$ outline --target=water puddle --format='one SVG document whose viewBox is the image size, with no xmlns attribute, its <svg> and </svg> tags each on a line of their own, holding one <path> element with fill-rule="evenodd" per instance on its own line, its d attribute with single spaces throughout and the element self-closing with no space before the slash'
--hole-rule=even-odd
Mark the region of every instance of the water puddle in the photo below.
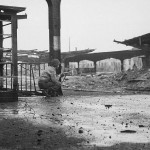
<svg viewBox="0 0 150 150">
<path fill-rule="evenodd" d="M 89 143 L 90 144 L 102 146 L 110 146 L 117 143 L 124 142 L 142 143 L 150 141 L 150 134 L 148 126 L 145 126 L 141 124 L 134 124 L 132 123 L 127 125 L 126 121 L 130 121 L 131 115 L 132 114 L 135 116 L 135 113 L 138 116 L 136 108 L 132 100 L 134 100 L 136 96 L 130 96 L 130 99 L 126 97 L 125 98 L 126 102 L 122 101 L 124 97 L 114 96 L 108 98 L 102 97 L 81 97 L 53 98 L 55 99 L 49 98 L 37 97 L 21 98 L 19 102 L 11 103 L 0 103 L 0 119 L 9 118 L 20 118 L 31 122 L 36 125 L 51 126 L 64 128 L 69 127 L 71 128 L 66 132 L 68 136 L 82 136 L 88 139 Z M 144 107 L 143 103 L 137 103 L 140 101 L 133 101 L 136 102 L 136 106 L 140 105 L 141 109 L 145 108 L 147 111 L 150 104 L 146 98 L 147 107 Z M 138 122 L 138 117 L 133 117 L 131 122 Z M 147 116 L 146 121 L 150 120 Z M 124 120 L 124 123 L 123 123 L 119 120 Z M 76 132 L 72 132 L 73 129 Z M 131 105 L 129 104 L 131 100 Z"/>
</svg>

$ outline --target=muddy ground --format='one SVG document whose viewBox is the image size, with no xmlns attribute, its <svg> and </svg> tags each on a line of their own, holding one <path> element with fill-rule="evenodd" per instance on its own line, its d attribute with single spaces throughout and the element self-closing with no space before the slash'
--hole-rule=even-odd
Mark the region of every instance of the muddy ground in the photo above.
<svg viewBox="0 0 150 150">
<path fill-rule="evenodd" d="M 71 150 L 117 150 L 149 150 L 150 148 L 150 108 L 150 97 L 149 93 L 140 93 L 114 94 L 108 93 L 110 94 L 95 92 L 86 92 L 80 91 L 64 90 L 64 96 L 60 97 L 53 97 L 47 98 L 42 96 L 20 97 L 18 102 L 12 103 L 0 103 L 0 149 L 3 150 Z"/>
<path fill-rule="evenodd" d="M 150 96 L 148 90 L 129 90 L 125 80 L 127 78 L 122 74 L 114 77 L 106 75 L 100 76 L 95 76 L 69 77 L 63 84 L 63 91 L 64 95 L 60 97 L 46 97 L 33 95 L 29 97 L 19 97 L 19 102 L 7 103 L 0 103 L 0 150 L 150 150 Z M 145 82 L 143 78 L 138 80 L 138 84 L 142 86 L 139 82 Z M 135 84 L 130 83 L 130 87 L 135 87 L 137 80 Z M 101 78 L 101 80 L 97 80 L 97 78 Z"/>
</svg>

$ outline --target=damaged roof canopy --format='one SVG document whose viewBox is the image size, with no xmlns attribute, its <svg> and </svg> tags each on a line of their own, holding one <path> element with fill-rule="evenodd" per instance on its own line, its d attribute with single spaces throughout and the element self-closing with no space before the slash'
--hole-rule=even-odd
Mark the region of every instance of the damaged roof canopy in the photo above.
<svg viewBox="0 0 150 150">
<path fill-rule="evenodd" d="M 0 20 L 3 21 L 11 21 L 11 16 L 12 14 L 16 14 L 20 12 L 25 11 L 26 8 L 24 7 L 20 7 L 8 6 L 0 5 Z M 28 17 L 25 15 L 21 15 L 16 18 L 20 19 L 25 19 Z"/>
<path fill-rule="evenodd" d="M 142 35 L 141 36 L 135 37 L 134 38 L 122 41 L 120 41 L 114 40 L 114 42 L 126 45 L 126 46 L 130 46 L 143 50 L 150 50 L 150 33 Z"/>
</svg>

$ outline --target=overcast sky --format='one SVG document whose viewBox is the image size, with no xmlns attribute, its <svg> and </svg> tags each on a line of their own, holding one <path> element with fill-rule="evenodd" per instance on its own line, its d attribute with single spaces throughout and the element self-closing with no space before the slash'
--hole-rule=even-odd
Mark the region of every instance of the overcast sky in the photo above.
<svg viewBox="0 0 150 150">
<path fill-rule="evenodd" d="M 110 51 L 130 49 L 132 48 L 119 44 L 113 42 L 114 39 L 121 41 L 127 39 L 142 35 L 150 32 L 150 17 L 149 12 L 150 0 L 61 0 L 61 51 L 69 51 L 69 36 L 70 38 L 70 50 L 74 51 L 76 46 L 78 50 L 90 48 L 95 48 L 97 52 Z M 18 49 L 32 49 L 45 50 L 49 48 L 48 23 L 48 8 L 47 4 L 45 0 L 0 0 L 0 5 L 6 5 L 15 6 L 26 7 L 26 11 L 28 18 L 25 20 L 19 20 L 18 29 Z M 5 41 L 5 47 L 9 47 L 8 41 L 9 40 Z M 9 30 L 5 28 L 5 33 L 9 32 Z"/>
</svg>

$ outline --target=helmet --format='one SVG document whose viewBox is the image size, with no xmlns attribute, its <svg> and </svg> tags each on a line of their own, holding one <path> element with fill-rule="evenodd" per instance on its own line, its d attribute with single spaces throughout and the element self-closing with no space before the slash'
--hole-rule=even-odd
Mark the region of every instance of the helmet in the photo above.
<svg viewBox="0 0 150 150">
<path fill-rule="evenodd" d="M 50 65 L 56 68 L 60 65 L 60 61 L 57 59 L 53 59 L 52 61 L 51 59 Z"/>
</svg>

